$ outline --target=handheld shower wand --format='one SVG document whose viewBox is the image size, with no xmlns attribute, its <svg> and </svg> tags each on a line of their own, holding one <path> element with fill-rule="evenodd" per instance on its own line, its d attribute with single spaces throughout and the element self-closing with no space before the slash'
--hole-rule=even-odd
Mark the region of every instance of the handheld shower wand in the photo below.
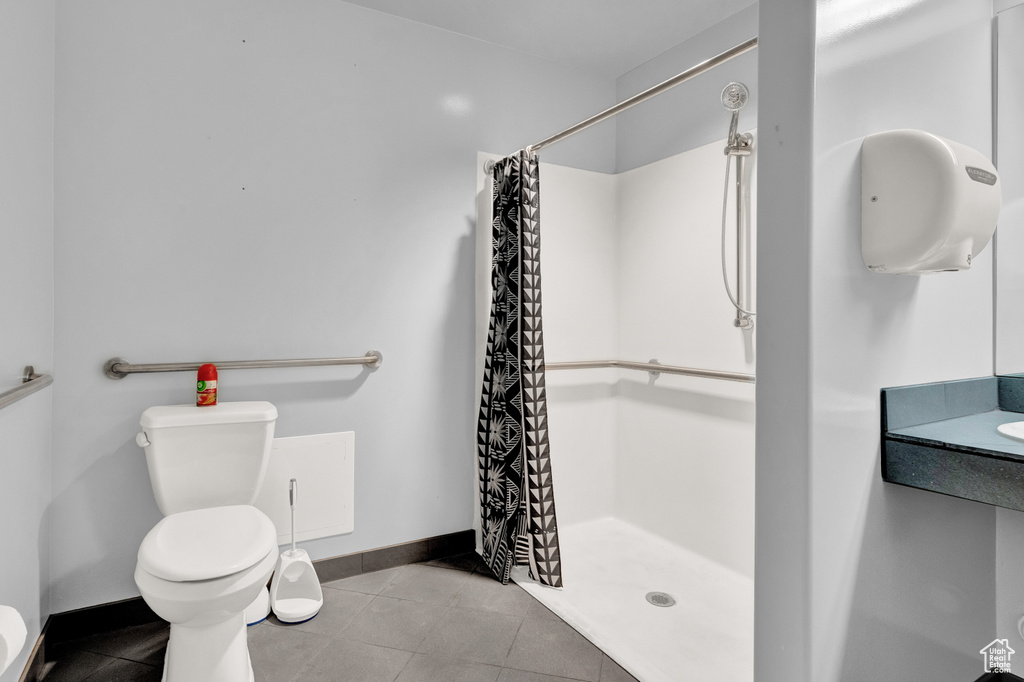
<svg viewBox="0 0 1024 682">
<path fill-rule="evenodd" d="M 721 100 L 724 107 L 732 112 L 732 114 L 727 141 L 728 146 L 734 146 L 736 143 L 736 135 L 739 118 L 739 110 L 745 106 L 749 97 L 749 90 L 744 84 L 735 82 L 730 82 L 723 90 L 721 94 Z"/>
<path fill-rule="evenodd" d="M 753 139 L 749 133 L 738 133 L 739 111 L 748 103 L 749 89 L 743 83 L 731 82 L 722 90 L 721 99 L 723 106 L 732 113 L 725 152 L 727 159 L 723 202 L 721 238 L 722 271 L 726 292 L 736 311 L 734 326 L 741 329 L 752 329 L 754 312 L 748 309 L 750 298 L 750 232 L 747 217 L 744 178 L 744 158 L 751 154 Z M 725 229 L 731 160 L 736 157 L 736 185 L 737 255 L 737 291 L 734 299 L 728 280 L 725 249 Z"/>
</svg>

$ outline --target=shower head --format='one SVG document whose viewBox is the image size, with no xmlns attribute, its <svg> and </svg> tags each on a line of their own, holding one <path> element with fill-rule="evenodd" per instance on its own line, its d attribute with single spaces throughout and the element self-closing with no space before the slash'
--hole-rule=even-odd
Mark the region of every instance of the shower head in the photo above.
<svg viewBox="0 0 1024 682">
<path fill-rule="evenodd" d="M 730 82 L 723 90 L 721 94 L 721 100 L 724 107 L 729 110 L 734 112 L 744 107 L 747 102 L 749 94 L 749 90 L 744 84 L 736 82 Z"/>
<path fill-rule="evenodd" d="M 744 107 L 747 102 L 749 94 L 749 90 L 744 84 L 736 82 L 730 82 L 723 90 L 721 94 L 721 100 L 724 107 L 732 113 L 727 141 L 728 148 L 736 147 L 737 142 L 737 138 L 736 134 L 739 121 L 739 110 Z"/>
</svg>

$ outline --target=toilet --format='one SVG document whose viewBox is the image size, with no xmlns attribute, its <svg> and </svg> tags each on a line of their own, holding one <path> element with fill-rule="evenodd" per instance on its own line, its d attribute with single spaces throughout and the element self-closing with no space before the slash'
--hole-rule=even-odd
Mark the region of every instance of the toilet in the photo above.
<svg viewBox="0 0 1024 682">
<path fill-rule="evenodd" d="M 267 468 L 278 410 L 270 402 L 225 402 L 212 406 L 179 405 L 150 407 L 142 414 L 138 444 L 145 449 L 151 484 L 163 519 L 146 535 L 139 550 L 134 578 L 143 598 L 156 614 L 171 624 L 163 675 L 164 682 L 252 682 L 254 678 L 247 646 L 244 610 L 264 590 L 278 558 L 277 532 L 270 518 L 253 506 Z"/>
</svg>

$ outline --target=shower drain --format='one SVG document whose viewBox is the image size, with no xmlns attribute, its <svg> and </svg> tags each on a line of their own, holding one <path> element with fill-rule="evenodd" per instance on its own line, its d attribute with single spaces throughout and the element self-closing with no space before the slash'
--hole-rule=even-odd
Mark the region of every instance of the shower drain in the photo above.
<svg viewBox="0 0 1024 682">
<path fill-rule="evenodd" d="M 677 601 L 670 595 L 663 592 L 648 592 L 645 597 L 647 601 L 653 605 L 661 607 L 669 607 L 674 605 Z"/>
</svg>

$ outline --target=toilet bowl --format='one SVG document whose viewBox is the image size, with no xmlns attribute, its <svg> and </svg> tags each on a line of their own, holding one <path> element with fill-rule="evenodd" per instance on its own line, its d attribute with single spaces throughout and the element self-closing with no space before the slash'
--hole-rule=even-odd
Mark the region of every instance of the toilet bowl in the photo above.
<svg viewBox="0 0 1024 682">
<path fill-rule="evenodd" d="M 149 407 L 142 413 L 137 443 L 144 448 L 155 500 L 164 518 L 148 533 L 139 549 L 135 580 L 146 603 L 171 625 L 164 670 L 163 682 L 249 682 L 254 680 L 246 642 L 244 611 L 265 588 L 277 558 L 276 529 L 268 517 L 253 506 L 268 465 L 277 413 L 276 407 L 265 401 L 242 401 L 207 406 L 179 405 Z"/>
<path fill-rule="evenodd" d="M 266 585 L 277 561 L 276 531 L 271 519 L 251 505 L 232 505 L 180 512 L 166 516 L 147 534 L 139 550 L 135 579 L 143 598 L 156 614 L 171 624 L 163 675 L 164 682 L 252 682 L 254 678 L 248 652 L 243 611 Z"/>
</svg>

